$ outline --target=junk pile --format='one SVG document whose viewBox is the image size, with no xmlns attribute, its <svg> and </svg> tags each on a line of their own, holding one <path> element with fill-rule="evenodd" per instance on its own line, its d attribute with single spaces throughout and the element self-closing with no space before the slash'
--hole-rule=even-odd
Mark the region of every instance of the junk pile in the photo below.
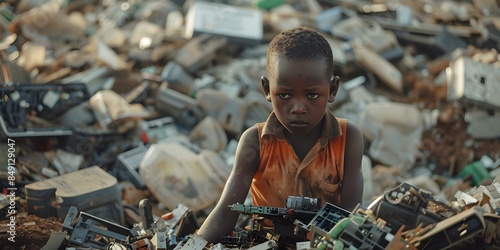
<svg viewBox="0 0 500 250">
<path fill-rule="evenodd" d="M 466 193 L 457 193 L 456 199 L 448 204 L 438 200 L 428 192 L 404 182 L 397 187 L 386 192 L 366 208 L 358 206 L 351 212 L 329 203 L 322 206 L 321 200 L 317 198 L 289 196 L 286 202 L 286 208 L 266 207 L 241 204 L 232 204 L 231 211 L 254 216 L 249 230 L 236 231 L 231 235 L 223 236 L 218 244 L 208 242 L 195 232 L 199 226 L 192 211 L 180 203 L 171 213 L 163 215 L 155 221 L 149 199 L 142 199 L 139 204 L 141 221 L 130 229 L 102 219 L 85 212 L 78 213 L 77 208 L 73 206 L 69 209 L 60 232 L 52 234 L 47 245 L 42 249 L 57 249 L 61 247 L 90 247 L 97 249 L 214 249 L 382 249 L 394 250 L 413 249 L 497 249 L 500 245 L 500 174 L 491 185 L 479 187 Z M 265 226 L 265 218 L 273 221 L 272 227 Z"/>
<path fill-rule="evenodd" d="M 258 243 L 263 244 L 276 243 L 275 246 L 268 245 L 267 249 L 391 249 L 497 249 L 500 243 L 498 224 L 500 219 L 498 206 L 500 174 L 491 186 L 483 186 L 469 193 L 460 193 L 456 200 L 447 204 L 438 200 L 427 191 L 422 190 L 405 182 L 393 189 L 386 192 L 366 208 L 358 207 L 351 212 L 328 203 L 319 208 L 317 199 L 302 197 L 288 197 L 285 208 L 261 207 L 238 204 L 234 204 L 231 209 L 240 213 L 258 215 L 258 219 L 254 219 L 252 231 L 239 234 L 222 239 L 226 245 L 238 246 Z M 261 224 L 262 218 L 273 219 L 274 225 L 273 229 L 267 229 Z"/>
<path fill-rule="evenodd" d="M 480 247 L 498 244 L 498 181 L 500 157 L 500 10 L 498 2 L 489 0 L 453 1 L 235 0 L 208 1 L 184 0 L 31 0 L 11 1 L 0 2 L 0 138 L 0 150 L 5 156 L 0 157 L 0 243 L 13 249 L 44 247 L 27 245 L 32 234 L 60 230 L 47 249 L 53 249 L 57 246 L 105 248 L 135 245 L 135 249 L 242 248 L 268 249 L 297 241 L 293 230 L 307 234 L 307 248 L 342 248 L 386 248 L 391 243 L 422 249 L 433 247 Z M 362 163 L 365 187 L 363 201 L 357 210 L 341 212 L 343 221 L 322 228 L 311 220 L 327 207 L 301 213 L 304 217 L 289 216 L 290 208 L 276 208 L 279 213 L 269 217 L 261 212 L 275 208 L 252 208 L 249 201 L 232 207 L 242 213 L 240 227 L 252 222 L 251 232 L 237 232 L 222 245 L 209 245 L 193 233 L 217 202 L 231 169 L 239 137 L 244 130 L 266 119 L 272 108 L 261 93 L 259 79 L 265 73 L 265 57 L 269 41 L 282 30 L 300 25 L 316 28 L 330 41 L 334 56 L 335 74 L 340 76 L 341 84 L 336 100 L 329 107 L 336 116 L 350 119 L 362 129 L 366 147 Z M 284 222 L 296 218 L 280 238 L 247 218 L 249 214 Z M 34 217 L 40 219 L 35 224 L 25 221 Z"/>
</svg>

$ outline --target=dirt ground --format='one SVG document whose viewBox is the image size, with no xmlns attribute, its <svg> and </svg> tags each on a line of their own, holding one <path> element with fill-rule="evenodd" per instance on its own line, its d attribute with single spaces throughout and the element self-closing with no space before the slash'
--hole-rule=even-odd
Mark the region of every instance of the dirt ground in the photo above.
<svg viewBox="0 0 500 250">
<path fill-rule="evenodd" d="M 10 234 L 6 233 L 9 229 L 5 227 L 9 222 L 8 220 L 0 221 L 0 248 L 4 250 L 12 250 L 27 249 L 31 250 L 40 249 L 46 244 L 52 232 L 57 232 L 61 230 L 62 224 L 57 219 L 47 218 L 40 218 L 32 215 L 24 216 L 17 215 L 15 243 L 8 240 Z"/>
</svg>

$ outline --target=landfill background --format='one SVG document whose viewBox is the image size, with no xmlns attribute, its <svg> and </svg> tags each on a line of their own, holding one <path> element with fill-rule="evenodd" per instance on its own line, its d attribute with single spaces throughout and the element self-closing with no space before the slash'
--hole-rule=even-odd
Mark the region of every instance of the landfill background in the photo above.
<svg viewBox="0 0 500 250">
<path fill-rule="evenodd" d="M 329 107 L 336 116 L 349 119 L 361 128 L 365 141 L 362 165 L 365 186 L 362 207 L 366 208 L 377 198 L 405 183 L 426 191 L 441 202 L 462 208 L 485 207 L 496 227 L 490 227 L 489 242 L 485 248 L 498 249 L 499 234 L 500 183 L 500 2 L 493 0 L 455 1 L 231 0 L 209 1 L 175 0 L 7 0 L 0 3 L 0 52 L 1 111 L 0 176 L 2 191 L 0 195 L 0 244 L 3 249 L 42 249 L 54 233 L 62 233 L 46 249 L 58 249 L 64 240 L 68 249 L 92 249 L 80 241 L 70 241 L 65 237 L 77 230 L 64 220 L 76 208 L 119 227 L 114 227 L 116 249 L 123 230 L 134 228 L 141 222 L 172 218 L 172 212 L 181 210 L 185 232 L 190 232 L 200 225 L 218 200 L 230 171 L 239 137 L 245 129 L 266 119 L 272 108 L 262 95 L 259 80 L 265 73 L 265 55 L 269 41 L 282 30 L 303 25 L 319 30 L 332 45 L 335 67 L 333 72 L 341 78 L 340 89 L 335 102 Z M 161 249 L 150 237 L 129 249 Z M 9 219 L 14 209 L 16 218 L 15 243 L 9 241 Z M 11 179 L 15 180 L 15 210 L 10 196 Z M 100 237 L 92 247 L 106 249 L 105 237 Z M 466 241 L 487 236 L 485 230 L 468 237 Z M 198 249 L 200 238 L 193 245 L 181 249 Z M 256 249 L 274 249 L 271 243 Z M 210 249 L 224 249 L 219 243 Z M 240 226 L 249 221 L 242 216 Z"/>
</svg>

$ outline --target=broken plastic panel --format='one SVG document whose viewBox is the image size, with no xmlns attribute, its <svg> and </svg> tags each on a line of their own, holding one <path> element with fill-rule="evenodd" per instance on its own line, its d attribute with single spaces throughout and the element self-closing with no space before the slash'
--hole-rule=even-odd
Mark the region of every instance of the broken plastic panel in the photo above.
<svg viewBox="0 0 500 250">
<path fill-rule="evenodd" d="M 494 66 L 473 61 L 472 59 L 462 54 L 460 50 L 456 50 L 453 55 L 453 58 L 447 71 L 448 93 L 448 99 L 452 101 L 457 100 L 461 101 L 468 109 L 473 108 L 477 105 L 485 108 L 496 109 L 500 108 L 500 85 L 498 84 L 500 81 L 500 68 Z"/>
<path fill-rule="evenodd" d="M 21 156 L 17 159 L 18 162 L 27 169 L 31 173 L 34 180 L 42 180 L 46 179 L 46 177 L 50 178 L 58 175 L 59 173 L 49 168 L 49 162 L 47 158 L 43 153 L 35 151 L 36 152 L 30 152 L 30 154 Z"/>
<path fill-rule="evenodd" d="M 334 66 L 335 70 L 334 75 L 340 75 L 344 74 L 347 75 L 351 75 L 360 70 L 355 67 L 351 67 L 354 60 L 354 56 L 352 54 L 352 47 L 350 42 L 342 41 L 339 39 L 334 39 L 330 37 L 325 37 L 329 44 L 332 50 Z"/>
<path fill-rule="evenodd" d="M 403 25 L 410 25 L 412 24 L 414 20 L 414 16 L 412 7 L 411 6 L 402 4 L 396 7 L 396 20 L 398 24 Z"/>
<path fill-rule="evenodd" d="M 26 71 L 30 72 L 37 67 L 42 66 L 44 63 L 46 59 L 46 47 L 35 43 L 30 42 L 26 42 L 23 46 L 20 55 L 17 59 L 16 61 L 17 65 L 23 67 Z"/>
<path fill-rule="evenodd" d="M 204 249 L 205 247 L 208 243 L 207 241 L 197 234 L 193 234 L 188 240 L 185 244 L 181 249 L 182 250 L 187 250 Z"/>
<path fill-rule="evenodd" d="M 149 22 L 145 21 L 141 21 L 137 23 L 132 31 L 130 38 L 130 43 L 135 46 L 139 47 L 141 49 L 148 49 L 157 46 L 163 40 L 163 36 L 162 27 L 156 24 Z"/>
<path fill-rule="evenodd" d="M 310 0 L 306 1 L 302 1 L 301 4 L 302 4 L 301 9 L 304 9 L 310 15 L 315 17 L 316 16 L 321 12 L 323 7 L 320 5 L 319 1 L 315 0 Z"/>
<path fill-rule="evenodd" d="M 483 40 L 479 47 L 483 48 L 500 50 L 500 27 L 497 26 L 493 23 L 488 23 L 484 24 L 484 26 L 487 30 L 487 38 Z"/>
<path fill-rule="evenodd" d="M 224 150 L 227 144 L 228 139 L 226 134 L 223 128 L 219 122 L 213 118 L 209 116 L 207 116 L 194 127 L 191 132 L 189 136 L 191 142 L 198 145 L 202 148 L 212 150 L 218 152 Z"/>
<path fill-rule="evenodd" d="M 467 43 L 459 37 L 455 36 L 444 26 L 441 31 L 434 36 L 430 36 L 415 34 L 409 32 L 397 31 L 395 33 L 398 40 L 401 44 L 405 46 L 410 45 L 414 45 L 423 51 L 432 58 L 436 58 L 444 55 L 450 53 L 458 48 L 467 48 Z"/>
<path fill-rule="evenodd" d="M 332 228 L 342 219 L 350 216 L 351 212 L 339 207 L 329 203 L 326 203 L 317 213 L 311 221 L 307 224 L 306 229 L 311 230 L 313 226 L 320 230 L 325 234 Z"/>
<path fill-rule="evenodd" d="M 176 10 L 169 13 L 166 20 L 165 31 L 165 39 L 174 38 L 184 37 L 184 16 L 182 12 L 178 10 Z"/>
<path fill-rule="evenodd" d="M 248 111 L 245 120 L 245 127 L 250 127 L 259 122 L 265 122 L 268 117 L 272 111 L 272 104 L 266 100 L 263 94 L 254 90 L 252 90 L 247 93 L 243 99 L 247 104 Z"/>
<path fill-rule="evenodd" d="M 289 29 L 297 27 L 303 25 L 303 20 L 300 19 L 305 15 L 290 4 L 292 3 L 287 3 L 272 9 L 270 12 L 268 20 L 270 25 L 273 30 L 280 31 Z"/>
<path fill-rule="evenodd" d="M 85 164 L 81 166 L 83 168 L 97 165 L 103 168 L 107 168 L 109 163 L 114 162 L 117 152 L 121 152 L 130 146 L 131 142 L 123 140 L 123 136 L 116 131 L 108 129 L 107 130 L 97 129 L 93 127 L 76 127 L 72 129 L 73 133 L 64 141 L 65 145 L 64 149 L 69 152 L 75 154 L 82 155 L 85 160 Z"/>
<path fill-rule="evenodd" d="M 316 18 L 317 28 L 321 31 L 326 33 L 330 33 L 332 29 L 333 26 L 340 21 L 354 16 L 356 15 L 356 13 L 346 8 L 339 6 L 337 6 L 330 9 L 324 11 L 319 14 Z"/>
<path fill-rule="evenodd" d="M 84 156 L 77 154 L 73 154 L 68 152 L 61 149 L 57 149 L 54 158 L 52 159 L 52 163 L 56 168 L 60 174 L 75 172 L 75 171 L 79 170 L 84 160 Z"/>
<path fill-rule="evenodd" d="M 65 128 L 55 125 L 52 127 L 28 128 L 28 115 L 36 114 L 38 116 L 45 119 L 54 119 L 69 109 L 89 99 L 90 97 L 85 85 L 80 83 L 62 85 L 56 84 L 19 84 L 15 86 L 7 86 L 0 89 L 0 94 L 3 98 L 0 101 L 0 110 L 2 114 L 0 118 L 0 125 L 4 136 L 9 137 L 62 136 L 70 135 L 71 131 Z"/>
<path fill-rule="evenodd" d="M 398 44 L 396 37 L 393 32 L 385 30 L 376 22 L 365 21 L 359 17 L 355 16 L 340 22 L 331 28 L 331 32 L 333 35 L 349 41 L 359 40 L 366 46 L 377 52 L 381 52 L 393 47 Z"/>
<path fill-rule="evenodd" d="M 91 110 L 89 106 L 88 101 L 86 101 L 70 109 L 63 114 L 62 114 L 60 118 L 60 122 L 63 126 L 67 128 L 71 128 L 91 125 L 95 121 L 95 117 Z"/>
<path fill-rule="evenodd" d="M 170 142 L 151 145 L 140 164 L 139 173 L 146 186 L 161 203 L 165 205 L 168 209 L 172 210 L 179 204 L 184 204 L 195 211 L 200 211 L 212 205 L 219 199 L 226 181 L 229 175 L 229 171 L 223 161 L 218 154 L 210 150 L 202 150 L 198 154 L 180 143 Z"/>
<path fill-rule="evenodd" d="M 404 58 L 405 54 L 403 47 L 399 46 L 395 46 L 395 47 L 388 49 L 380 53 L 380 57 L 381 56 L 388 61 L 395 65 Z"/>
<path fill-rule="evenodd" d="M 99 20 L 102 26 L 115 27 L 121 27 L 127 23 L 131 17 L 133 17 L 135 9 L 133 5 L 135 1 L 129 0 L 131 1 L 126 1 L 120 2 L 114 1 L 112 5 L 111 3 L 100 16 L 99 14 Z"/>
<path fill-rule="evenodd" d="M 72 131 L 68 129 L 63 127 L 43 128 L 26 128 L 14 129 L 10 127 L 4 119 L 4 118 L 0 116 L 0 137 L 5 138 L 18 138 L 41 137 L 66 137 L 72 135 Z"/>
<path fill-rule="evenodd" d="M 78 208 L 72 205 L 68 210 L 64 220 L 62 229 L 67 235 L 66 239 L 67 239 L 70 245 L 100 249 L 108 248 L 108 244 L 101 239 L 113 240 L 116 243 L 126 243 L 130 237 L 132 239 L 132 231 L 118 224 L 106 220 L 97 216 L 82 211 L 78 213 Z"/>
<path fill-rule="evenodd" d="M 122 200 L 118 188 L 116 178 L 112 176 L 98 166 L 88 168 L 42 181 L 33 183 L 26 185 L 26 196 L 28 207 L 28 213 L 36 215 L 43 218 L 52 217 L 57 217 L 61 222 L 65 217 L 70 207 L 74 206 L 81 210 L 100 217 L 119 223 L 124 224 Z"/>
<path fill-rule="evenodd" d="M 94 39 L 93 42 L 95 42 L 97 47 L 95 52 L 96 58 L 99 61 L 104 63 L 109 67 L 115 71 L 118 71 L 125 70 L 127 66 L 126 61 L 121 58 L 115 51 L 102 41 L 99 39 Z"/>
<path fill-rule="evenodd" d="M 244 129 L 244 125 L 247 109 L 245 101 L 238 97 L 231 98 L 222 92 L 212 89 L 203 89 L 198 92 L 197 99 L 198 103 L 207 114 L 215 118 L 228 133 L 239 138 Z"/>
<path fill-rule="evenodd" d="M 141 138 L 144 143 L 155 143 L 169 137 L 175 137 L 179 135 L 179 131 L 177 127 L 173 118 L 166 116 L 168 117 L 163 117 L 152 120 L 146 121 L 140 121 L 139 127 L 140 127 Z"/>
<path fill-rule="evenodd" d="M 155 0 L 157 1 L 152 1 L 142 2 L 134 14 L 135 19 L 140 20 L 147 21 L 155 24 L 161 27 L 165 27 L 168 15 L 173 12 L 179 10 L 178 6 L 171 1 L 161 1 Z"/>
<path fill-rule="evenodd" d="M 199 106 L 196 100 L 177 91 L 172 89 L 168 88 L 166 84 L 162 84 L 162 86 L 158 89 L 156 99 L 156 107 L 159 112 L 173 117 L 179 124 L 188 128 L 192 128 L 207 115 L 205 113 Z"/>
<path fill-rule="evenodd" d="M 140 189 L 144 189 L 145 187 L 144 183 L 138 172 L 139 167 L 141 162 L 145 155 L 150 145 L 144 145 L 146 146 L 141 146 L 119 154 L 115 165 L 113 169 L 113 175 L 117 177 L 119 181 L 130 181 L 136 188 Z"/>
<path fill-rule="evenodd" d="M 29 10 L 14 17 L 8 28 L 11 33 L 18 33 L 22 32 L 25 37 L 43 44 L 49 41 L 75 41 L 82 38 L 84 35 L 84 29 L 80 27 L 67 15 L 61 11 L 60 1 L 47 1 Z"/>
<path fill-rule="evenodd" d="M 371 142 L 368 154 L 373 159 L 392 167 L 396 167 L 402 169 L 407 169 L 413 166 L 424 128 L 422 112 L 414 105 L 388 102 L 374 102 L 368 104 L 363 110 L 359 118 L 358 123 L 365 138 Z"/>
<path fill-rule="evenodd" d="M 188 71 L 193 74 L 197 73 L 201 69 L 214 59 L 216 55 L 215 52 L 222 48 L 227 44 L 227 39 L 224 37 L 204 34 L 197 37 L 191 39 L 181 48 L 175 52 L 173 60 L 183 67 Z"/>
<path fill-rule="evenodd" d="M 106 67 L 94 67 L 89 69 L 62 79 L 61 81 L 63 84 L 78 83 L 84 83 L 91 97 L 97 92 L 103 88 L 103 83 L 107 80 L 105 80 L 108 75 L 111 71 Z"/>
<path fill-rule="evenodd" d="M 210 74 L 206 73 L 199 78 L 196 78 L 193 83 L 191 87 L 189 92 L 189 96 L 196 98 L 196 97 L 198 93 L 201 89 L 210 88 L 215 88 L 219 87 L 219 90 L 223 88 L 224 84 L 221 84 L 221 82 L 216 82 L 216 78 Z M 236 96 L 237 94 L 238 96 L 241 91 L 241 86 L 236 84 L 232 84 L 234 85 L 228 85 L 233 87 L 234 91 L 232 92 L 237 92 Z M 229 91 L 225 93 L 229 93 L 232 91 Z M 228 86 L 227 83 L 226 86 Z"/>
<path fill-rule="evenodd" d="M 350 101 L 354 103 L 366 105 L 366 104 L 374 102 L 374 97 L 368 90 L 365 86 L 366 80 L 367 79 L 363 76 L 359 76 L 344 83 L 340 85 L 344 90 L 346 93 L 345 94 Z M 339 90 L 341 89 L 340 87 Z"/>
<path fill-rule="evenodd" d="M 476 161 L 468 164 L 459 171 L 458 177 L 462 178 L 463 179 L 470 179 L 473 185 L 477 187 L 481 183 L 486 180 L 493 179 L 481 161 Z"/>
<path fill-rule="evenodd" d="M 21 82 L 25 83 L 31 81 L 31 78 L 28 72 L 23 68 L 16 64 L 9 61 L 4 60 L 0 60 L 0 83 L 2 83 L 2 86 L 6 84 L 17 83 Z M 15 53 L 18 54 L 17 50 Z"/>
<path fill-rule="evenodd" d="M 168 81 L 168 87 L 188 96 L 192 96 L 191 88 L 194 82 L 194 78 L 190 74 L 186 72 L 182 66 L 171 60 L 163 69 L 161 76 L 161 80 L 165 80 Z"/>
<path fill-rule="evenodd" d="M 394 235 L 390 233 L 390 228 L 386 227 L 383 223 L 379 223 L 375 224 L 368 219 L 368 217 L 364 217 L 362 221 L 357 220 L 355 217 L 350 217 L 349 221 L 338 237 L 337 239 L 342 242 L 344 246 L 354 246 L 358 249 L 365 249 L 382 250 L 386 248 L 393 239 Z"/>
<path fill-rule="evenodd" d="M 191 38 L 201 34 L 206 34 L 224 36 L 231 42 L 240 43 L 248 45 L 256 45 L 260 43 L 263 38 L 263 15 L 261 11 L 249 8 L 242 8 L 223 4 L 200 1 L 196 1 L 191 6 L 186 16 L 186 37 Z"/>
<path fill-rule="evenodd" d="M 374 74 L 385 84 L 390 88 L 398 92 L 399 93 L 403 93 L 404 88 L 403 83 L 403 77 L 400 71 L 396 67 L 373 50 L 361 43 L 355 41 L 352 45 L 356 60 L 363 67 L 370 72 Z"/>
<path fill-rule="evenodd" d="M 89 106 L 92 110 L 101 128 L 106 129 L 119 126 L 119 124 L 124 122 L 127 119 L 138 119 L 145 118 L 149 116 L 149 112 L 140 104 L 130 104 L 121 96 L 117 93 L 111 90 L 101 90 L 93 96 L 89 101 Z"/>
<path fill-rule="evenodd" d="M 7 86 L 0 89 L 0 94 L 2 97 L 1 108 L 2 114 L 8 125 L 14 128 L 18 128 L 27 125 L 26 115 L 33 112 L 42 117 L 48 119 L 54 119 L 68 109 L 89 99 L 90 97 L 84 84 L 79 83 L 77 84 L 69 84 L 65 85 L 53 84 L 19 84 L 15 86 Z"/>
<path fill-rule="evenodd" d="M 100 40 L 107 46 L 111 48 L 119 48 L 125 44 L 126 40 L 126 36 L 124 31 L 116 27 L 102 27 L 95 32 L 94 37 Z M 82 57 L 81 53 L 77 53 L 79 54 L 79 58 L 76 59 L 80 59 Z M 74 63 L 67 59 L 68 63 Z"/>
</svg>

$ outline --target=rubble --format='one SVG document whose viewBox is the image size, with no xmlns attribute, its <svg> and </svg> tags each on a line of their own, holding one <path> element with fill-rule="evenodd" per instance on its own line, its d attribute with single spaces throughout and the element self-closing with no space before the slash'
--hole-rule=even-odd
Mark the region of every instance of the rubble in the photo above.
<svg viewBox="0 0 500 250">
<path fill-rule="evenodd" d="M 18 215 L 17 228 L 17 232 L 16 243 L 10 244 L 2 244 L 4 249 L 8 250 L 23 249 L 41 249 L 47 242 L 50 237 L 51 233 L 60 231 L 62 227 L 62 223 L 52 218 L 41 218 L 37 216 L 33 215 L 26 215 L 21 214 Z M 1 220 L 0 224 L 2 228 L 0 231 L 0 242 L 8 242 L 7 240 L 8 235 L 4 229 L 4 225 L 8 224 L 8 220 Z"/>
<path fill-rule="evenodd" d="M 296 226 L 310 233 L 313 237 L 291 248 L 301 249 L 329 248 L 350 245 L 360 248 L 371 241 L 370 249 L 435 249 L 447 247 L 477 246 L 497 247 L 499 242 L 498 182 L 500 158 L 500 86 L 500 9 L 496 1 L 337 1 L 303 0 L 280 1 L 223 0 L 219 1 L 183 0 L 36 1 L 25 0 L 0 2 L 0 135 L 2 152 L 15 151 L 15 165 L 1 159 L 0 176 L 2 190 L 5 194 L 0 211 L 1 228 L 9 224 L 9 181 L 15 178 L 18 243 L 11 245 L 5 230 L 0 231 L 1 245 L 34 249 L 64 247 L 107 247 L 106 236 L 114 239 L 112 248 L 157 249 L 224 249 L 231 248 L 276 249 L 293 236 L 288 230 Z M 268 41 L 282 30 L 299 25 L 310 26 L 322 32 L 332 46 L 336 74 L 342 82 L 335 102 L 329 106 L 336 116 L 349 119 L 361 128 L 365 141 L 363 168 L 365 191 L 359 210 L 347 211 L 346 219 L 327 228 L 288 224 L 285 233 L 262 234 L 253 223 L 253 230 L 211 245 L 193 232 L 216 203 L 231 168 L 238 138 L 245 129 L 266 119 L 272 108 L 260 91 L 260 76 L 265 75 L 265 59 Z M 102 234 L 91 244 L 69 236 L 80 233 L 76 224 L 78 215 L 108 225 L 108 234 L 94 227 L 85 234 Z M 421 203 L 402 204 L 399 200 L 383 195 L 391 193 L 414 197 Z M 359 238 L 359 230 L 370 232 L 378 237 Z M 460 235 L 443 235 L 454 226 L 459 229 Z M 105 203 L 81 202 L 97 198 Z M 32 229 L 48 222 L 52 227 Z M 401 190 L 404 185 L 411 185 L 409 193 Z M 63 221 L 67 215 L 76 221 Z M 56 232 L 49 242 L 49 231 Z M 21 242 L 30 239 L 31 245 Z"/>
<path fill-rule="evenodd" d="M 78 213 L 76 207 L 71 207 L 63 224 L 61 232 L 70 236 L 60 243 L 66 245 L 101 248 L 118 244 L 136 249 L 224 249 L 333 249 L 334 247 L 364 249 L 444 249 L 485 248 L 497 246 L 500 242 L 498 235 L 500 216 L 495 214 L 498 207 L 498 192 L 499 184 L 496 180 L 491 184 L 466 193 L 457 193 L 456 201 L 449 203 L 441 202 L 428 192 L 404 182 L 395 188 L 387 191 L 366 208 L 356 207 L 352 212 L 328 203 L 323 206 L 318 198 L 289 196 L 286 201 L 286 207 L 265 207 L 240 204 L 230 205 L 231 210 L 240 214 L 255 215 L 250 229 L 222 237 L 220 243 L 211 244 L 193 231 L 197 226 L 196 219 L 188 208 L 180 204 L 171 211 L 154 221 L 150 200 L 144 199 L 139 202 L 140 220 L 131 230 L 83 212 Z M 273 227 L 270 229 L 262 225 L 264 218 L 273 221 Z M 106 237 L 110 243 L 95 240 L 100 236 Z M 92 222 L 99 222 L 107 231 L 94 226 Z M 49 242 L 59 239 L 59 234 L 53 234 Z"/>
</svg>

